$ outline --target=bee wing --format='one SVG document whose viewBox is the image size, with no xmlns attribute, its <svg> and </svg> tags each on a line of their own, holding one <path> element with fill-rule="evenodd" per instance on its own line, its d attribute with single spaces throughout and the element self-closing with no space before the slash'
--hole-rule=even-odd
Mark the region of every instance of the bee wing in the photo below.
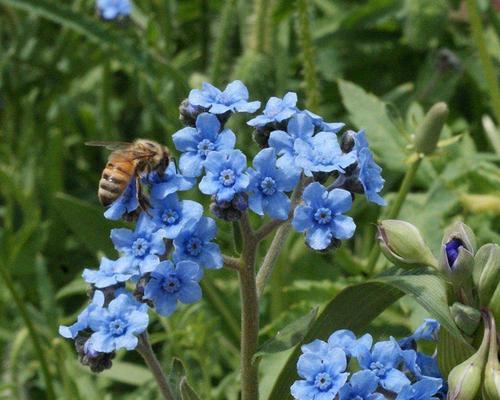
<svg viewBox="0 0 500 400">
<path fill-rule="evenodd" d="M 84 145 L 91 146 L 100 147 L 104 147 L 109 150 L 113 151 L 118 150 L 123 151 L 129 149 L 132 144 L 132 143 L 127 142 L 111 141 L 89 141 L 84 143 L 86 144 Z"/>
</svg>

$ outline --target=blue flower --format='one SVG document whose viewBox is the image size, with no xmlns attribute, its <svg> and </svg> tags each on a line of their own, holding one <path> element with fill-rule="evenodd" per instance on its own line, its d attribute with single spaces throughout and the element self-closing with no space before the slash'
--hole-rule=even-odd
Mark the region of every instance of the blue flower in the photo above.
<svg viewBox="0 0 500 400">
<path fill-rule="evenodd" d="M 203 83 L 201 90 L 195 89 L 191 90 L 188 100 L 191 105 L 203 107 L 213 114 L 223 114 L 229 111 L 236 112 L 246 112 L 253 113 L 261 106 L 259 101 L 248 102 L 249 94 L 245 85 L 240 80 L 236 80 L 227 85 L 227 86 L 223 92 L 209 83 Z"/>
<path fill-rule="evenodd" d="M 459 255 L 459 251 L 461 247 L 465 247 L 464 246 L 463 242 L 459 239 L 457 238 L 453 238 L 445 244 L 445 252 L 448 263 L 449 266 L 453 266 L 455 262 Z"/>
<path fill-rule="evenodd" d="M 294 398 L 298 400 L 325 400 L 334 399 L 340 389 L 345 383 L 349 374 L 345 372 L 347 364 L 346 356 L 344 352 L 338 348 L 328 350 L 321 355 L 313 353 L 306 353 L 301 355 L 298 361 L 297 368 L 299 376 L 304 379 L 295 381 L 291 388 L 291 393 Z"/>
<path fill-rule="evenodd" d="M 70 339 L 75 339 L 79 332 L 88 328 L 89 326 L 89 317 L 90 313 L 94 310 L 102 307 L 105 299 L 104 294 L 100 291 L 95 291 L 92 301 L 79 315 L 76 323 L 70 326 L 59 326 L 59 334 L 64 337 Z"/>
<path fill-rule="evenodd" d="M 196 224 L 184 230 L 175 238 L 173 242 L 175 249 L 173 256 L 174 262 L 179 262 L 185 260 L 190 260 L 203 267 L 214 269 L 222 268 L 223 262 L 219 246 L 211 241 L 216 237 L 217 228 L 214 220 L 207 217 L 202 217 Z"/>
<path fill-rule="evenodd" d="M 153 220 L 159 228 L 164 229 L 166 239 L 173 239 L 178 236 L 178 234 L 190 224 L 195 224 L 201 217 L 203 213 L 203 206 L 195 201 L 187 200 L 179 201 L 177 194 L 174 193 L 167 196 L 165 199 L 153 201 L 152 206 L 151 213 Z"/>
<path fill-rule="evenodd" d="M 270 147 L 259 152 L 255 157 L 253 161 L 253 165 L 255 169 L 249 169 L 250 180 L 250 184 L 248 189 L 250 193 L 249 202 L 249 207 L 256 213 L 260 215 L 268 214 L 271 218 L 283 220 L 287 220 L 290 207 L 291 200 L 284 192 L 291 192 L 299 180 L 299 176 L 294 168 L 282 169 L 276 168 L 276 155 L 275 150 Z"/>
<path fill-rule="evenodd" d="M 250 180 L 249 176 L 246 172 L 247 168 L 246 161 L 246 157 L 240 150 L 233 150 L 224 152 L 211 152 L 205 160 L 205 168 L 206 174 L 202 179 L 199 185 L 200 191 L 205 194 L 211 195 L 215 195 L 217 201 L 231 201 L 236 193 L 243 192 L 248 187 Z"/>
<path fill-rule="evenodd" d="M 433 319 L 425 319 L 423 324 L 418 327 L 413 334 L 398 341 L 399 345 L 403 350 L 410 349 L 415 347 L 415 342 L 422 340 L 432 341 L 436 341 L 440 326 L 439 322 Z"/>
<path fill-rule="evenodd" d="M 294 143 L 294 149 L 296 156 L 295 160 L 296 164 L 302 168 L 306 176 L 312 176 L 312 172 L 329 172 L 336 171 L 343 172 L 349 166 L 356 162 L 356 157 L 355 152 L 343 153 L 338 142 L 336 135 L 331 132 L 319 132 L 307 140 L 297 139 Z"/>
<path fill-rule="evenodd" d="M 308 141 L 312 138 L 314 131 L 314 126 L 311 120 L 307 115 L 301 113 L 293 116 L 288 123 L 286 132 L 279 130 L 271 132 L 269 139 L 269 146 L 275 149 L 279 158 L 277 162 L 277 167 L 295 167 L 295 158 L 297 155 L 294 144 L 299 140 Z M 298 171 L 300 171 L 300 167 L 296 167 Z"/>
<path fill-rule="evenodd" d="M 430 400 L 437 399 L 437 397 L 431 397 L 436 394 L 437 394 L 442 385 L 442 379 L 426 378 L 415 383 L 411 385 L 409 384 L 405 386 L 400 390 L 396 400 Z"/>
<path fill-rule="evenodd" d="M 285 121 L 297 113 L 297 109 L 296 105 L 297 101 L 297 95 L 293 92 L 288 92 L 282 99 L 275 97 L 271 97 L 268 101 L 263 112 L 263 114 L 256 117 L 247 122 L 248 125 L 255 127 L 260 127 L 268 124 L 277 122 L 278 123 Z"/>
<path fill-rule="evenodd" d="M 345 124 L 340 122 L 332 123 L 326 123 L 321 116 L 315 114 L 308 110 L 305 110 L 301 112 L 305 113 L 311 120 L 312 120 L 313 124 L 319 131 L 323 131 L 335 133 L 339 132 L 345 125 Z"/>
<path fill-rule="evenodd" d="M 131 13 L 131 5 L 129 0 L 97 0 L 97 8 L 103 19 L 110 20 L 120 17 L 127 16 Z"/>
<path fill-rule="evenodd" d="M 103 256 L 98 270 L 84 269 L 82 276 L 86 282 L 93 284 L 96 288 L 104 288 L 115 285 L 122 282 L 125 282 L 137 273 L 137 271 L 129 265 L 123 264 L 117 267 L 117 262 L 104 257 Z"/>
<path fill-rule="evenodd" d="M 379 380 L 375 374 L 368 370 L 363 370 L 353 374 L 350 379 L 351 380 L 340 389 L 340 400 L 384 400 L 385 398 L 382 394 L 373 392 L 377 389 Z"/>
<path fill-rule="evenodd" d="M 119 198 L 114 201 L 104 213 L 104 217 L 111 220 L 118 220 L 125 214 L 131 213 L 137 209 L 139 205 L 137 194 L 137 185 L 135 179 L 131 179 L 131 180 L 124 192 L 120 196 Z"/>
<path fill-rule="evenodd" d="M 195 178 L 186 177 L 178 173 L 174 162 L 170 162 L 164 174 L 160 175 L 154 171 L 146 176 L 146 182 L 151 185 L 151 197 L 154 199 L 163 199 L 169 195 L 178 191 L 185 191 L 191 189 L 195 183 Z"/>
<path fill-rule="evenodd" d="M 378 194 L 382 189 L 385 182 L 381 175 L 382 168 L 378 165 L 377 165 L 373 159 L 364 130 L 360 130 L 354 137 L 355 144 L 354 149 L 357 155 L 359 172 L 359 180 L 363 186 L 364 192 L 368 200 L 382 206 L 387 204 L 385 200 Z"/>
<path fill-rule="evenodd" d="M 166 251 L 165 244 L 163 239 L 167 237 L 164 229 L 157 229 L 156 223 L 144 213 L 140 217 L 134 231 L 125 228 L 113 229 L 111 232 L 111 238 L 116 249 L 123 254 L 116 262 L 115 268 L 119 270 L 128 270 L 135 269 L 136 273 L 144 274 L 153 270 L 159 262 L 159 256 L 163 255 Z"/>
<path fill-rule="evenodd" d="M 185 176 L 195 177 L 199 176 L 202 172 L 203 165 L 209 153 L 213 151 L 230 150 L 234 148 L 236 138 L 233 132 L 229 129 L 225 129 L 220 133 L 221 125 L 216 116 L 208 113 L 203 113 L 198 116 L 196 120 L 196 128 L 188 127 L 181 129 L 173 135 L 173 140 L 177 150 L 183 152 L 180 158 L 180 169 Z"/>
<path fill-rule="evenodd" d="M 136 335 L 144 332 L 148 325 L 147 305 L 138 303 L 131 295 L 121 294 L 109 303 L 108 308 L 96 308 L 90 313 L 89 320 L 89 326 L 94 331 L 89 340 L 93 350 L 100 352 L 108 353 L 123 348 L 130 350 L 134 349 L 137 345 L 138 341 Z"/>
<path fill-rule="evenodd" d="M 325 187 L 316 182 L 308 185 L 304 191 L 303 196 L 305 204 L 296 208 L 292 224 L 295 229 L 299 232 L 306 232 L 306 241 L 314 250 L 324 250 L 329 246 L 334 238 L 341 240 L 347 239 L 351 237 L 355 230 L 355 225 L 351 217 L 342 214 L 350 209 L 352 204 L 351 194 L 343 189 L 334 189 L 328 193 Z"/>
<path fill-rule="evenodd" d="M 197 264 L 191 261 L 180 261 L 175 265 L 170 261 L 162 261 L 151 274 L 151 278 L 145 287 L 144 294 L 144 299 L 152 300 L 156 311 L 163 316 L 169 316 L 175 311 L 178 301 L 185 304 L 191 304 L 200 300 L 202 295 L 200 287 L 198 283 L 202 276 L 202 272 Z"/>
<path fill-rule="evenodd" d="M 396 342 L 391 340 L 376 343 L 371 352 L 368 348 L 360 349 L 359 353 L 357 358 L 362 369 L 372 370 L 379 379 L 379 384 L 385 389 L 397 393 L 399 393 L 404 386 L 410 384 L 409 380 L 403 372 L 397 369 L 403 360 L 400 349 Z"/>
<path fill-rule="evenodd" d="M 338 347 L 342 349 L 346 354 L 348 356 L 353 356 L 355 357 L 359 354 L 360 348 L 371 348 L 373 341 L 371 335 L 367 334 L 364 335 L 358 339 L 356 337 L 353 332 L 343 329 L 335 332 L 330 336 L 328 340 L 328 344 L 331 348 Z"/>
</svg>

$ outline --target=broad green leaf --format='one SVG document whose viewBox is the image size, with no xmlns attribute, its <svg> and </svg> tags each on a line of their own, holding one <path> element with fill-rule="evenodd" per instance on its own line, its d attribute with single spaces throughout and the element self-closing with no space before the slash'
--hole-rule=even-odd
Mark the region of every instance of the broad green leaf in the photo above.
<svg viewBox="0 0 500 400">
<path fill-rule="evenodd" d="M 284 351 L 290 349 L 302 340 L 316 318 L 319 309 L 316 306 L 311 312 L 291 323 L 278 332 L 275 336 L 263 344 L 254 356 L 254 359 L 266 354 L 274 353 Z"/>
<path fill-rule="evenodd" d="M 60 301 L 61 299 L 75 295 L 82 295 L 86 293 L 88 289 L 89 285 L 80 277 L 78 277 L 70 282 L 59 290 L 56 295 L 56 300 Z"/>
<path fill-rule="evenodd" d="M 189 384 L 186 378 L 187 377 L 183 377 L 180 383 L 180 386 L 181 400 L 200 400 L 199 396 L 198 396 L 194 390 Z"/>
<path fill-rule="evenodd" d="M 113 367 L 101 373 L 101 376 L 111 379 L 118 382 L 128 384 L 134 386 L 140 386 L 144 385 L 149 382 L 153 378 L 149 370 L 142 366 L 137 365 L 133 363 L 121 361 L 113 361 Z"/>
<path fill-rule="evenodd" d="M 55 197 L 55 204 L 61 217 L 66 224 L 73 232 L 81 242 L 85 246 L 92 252 L 102 251 L 108 255 L 112 255 L 114 252 L 113 246 L 109 236 L 111 229 L 117 226 L 117 224 L 104 218 L 102 208 L 94 206 L 66 194 L 58 193 Z"/>
<path fill-rule="evenodd" d="M 423 268 L 408 270 L 393 268 L 382 275 L 367 282 L 347 287 L 328 303 L 301 343 L 307 343 L 315 339 L 321 339 L 326 340 L 330 334 L 339 329 L 349 329 L 359 334 L 385 309 L 405 294 L 410 295 L 434 317 L 442 324 L 443 331 L 447 329 L 456 341 L 463 341 L 460 331 L 455 325 L 449 311 L 446 299 L 446 284 L 440 277 L 432 273 L 429 269 Z M 300 354 L 300 346 L 297 346 L 289 358 L 279 375 L 271 393 L 268 399 L 290 399 L 290 387 L 296 378 L 296 363 Z"/>
<path fill-rule="evenodd" d="M 453 336 L 445 329 L 440 329 L 437 349 L 437 359 L 440 370 L 443 376 L 447 376 L 453 367 L 464 361 L 472 355 L 475 351 L 472 346 L 463 341 L 459 340 Z"/>
<path fill-rule="evenodd" d="M 343 102 L 350 115 L 352 122 L 360 129 L 364 128 L 371 146 L 377 158 L 383 160 L 385 165 L 390 169 L 397 171 L 403 171 L 405 167 L 404 162 L 406 156 L 405 147 L 408 143 L 404 137 L 392 121 L 387 112 L 386 104 L 374 95 L 366 92 L 365 90 L 351 82 L 340 80 L 338 83 Z"/>
</svg>

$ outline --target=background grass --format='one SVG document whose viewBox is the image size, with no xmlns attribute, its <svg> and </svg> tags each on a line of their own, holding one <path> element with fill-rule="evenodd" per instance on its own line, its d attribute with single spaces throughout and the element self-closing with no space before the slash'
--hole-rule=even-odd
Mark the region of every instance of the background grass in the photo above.
<svg viewBox="0 0 500 400">
<path fill-rule="evenodd" d="M 222 87 L 231 79 L 241 79 L 249 87 L 251 99 L 265 102 L 270 95 L 281 96 L 290 90 L 299 92 L 299 102 L 331 121 L 347 121 L 353 128 L 365 128 L 386 179 L 385 196 L 390 200 L 399 186 L 410 151 L 407 146 L 426 110 L 436 101 L 447 101 L 451 111 L 439 153 L 424 162 L 400 217 L 418 225 L 432 249 L 438 254 L 442 229 L 453 220 L 462 219 L 475 230 L 479 243 L 500 242 L 500 202 L 499 135 L 493 119 L 499 118 L 497 81 L 500 53 L 498 3 L 494 1 L 467 1 L 478 13 L 476 21 L 463 1 L 413 0 L 215 1 L 135 0 L 131 19 L 109 24 L 96 18 L 93 0 L 0 0 L 0 267 L 4 273 L 0 293 L 0 352 L 2 359 L 0 397 L 19 399 L 38 399 L 52 396 L 40 374 L 44 363 L 54 385 L 54 399 L 151 399 L 157 395 L 150 375 L 135 352 L 119 353 L 112 369 L 96 377 L 78 363 L 71 343 L 57 336 L 57 325 L 71 323 L 86 302 L 86 287 L 80 275 L 84 267 L 97 267 L 100 255 L 116 256 L 108 237 L 113 224 L 104 220 L 95 192 L 107 153 L 82 145 L 87 140 L 127 140 L 145 136 L 172 146 L 171 136 L 179 127 L 178 106 L 189 90 L 207 80 Z M 151 336 L 165 366 L 173 356 L 180 358 L 188 370 L 190 381 L 203 399 L 238 399 L 238 284 L 232 271 L 210 271 L 204 279 L 204 299 L 196 305 L 181 308 L 170 318 L 152 318 Z M 380 209 L 357 198 L 351 213 L 358 225 L 357 235 L 335 252 L 323 254 L 309 251 L 298 233 L 291 236 L 276 269 L 262 307 L 261 343 L 316 305 L 322 306 L 347 284 L 364 280 L 360 271 L 374 240 L 374 222 L 382 216 Z M 425 312 L 405 298 L 383 313 L 373 324 L 374 335 L 402 335 L 418 324 Z M 229 122 L 238 136 L 238 145 L 249 155 L 258 151 L 243 115 Z M 262 360 L 263 394 L 268 393 L 284 356 L 280 354 Z M 233 253 L 230 226 L 221 224 L 218 242 L 226 252 Z M 194 191 L 187 196 L 207 202 Z M 475 22 L 475 37 L 470 34 L 470 21 Z M 387 267 L 380 261 L 378 271 Z"/>
</svg>

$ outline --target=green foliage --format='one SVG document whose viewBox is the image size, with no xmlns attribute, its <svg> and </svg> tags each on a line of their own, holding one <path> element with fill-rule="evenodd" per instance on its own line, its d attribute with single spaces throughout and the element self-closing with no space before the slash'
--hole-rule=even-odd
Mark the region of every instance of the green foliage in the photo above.
<svg viewBox="0 0 500 400">
<path fill-rule="evenodd" d="M 312 103 L 327 121 L 347 120 L 354 129 L 364 128 L 386 179 L 384 197 L 393 200 L 410 161 L 412 139 L 427 110 L 437 101 L 447 101 L 450 113 L 435 155 L 424 159 L 399 216 L 417 226 L 435 256 L 439 258 L 442 230 L 455 220 L 465 221 L 474 231 L 479 245 L 500 240 L 498 120 L 495 114 L 498 95 L 491 85 L 491 67 L 499 63 L 498 19 L 492 2 L 481 2 L 474 38 L 470 37 L 467 14 L 452 1 L 355 0 L 273 1 L 262 7 L 243 1 L 159 1 L 133 0 L 135 10 L 130 20 L 114 24 L 96 18 L 93 0 L 0 0 L 0 267 L 6 274 L 0 282 L 0 353 L 4 365 L 0 379 L 0 397 L 24 400 L 43 398 L 102 399 L 154 399 L 157 392 L 152 377 L 136 353 L 119 352 L 110 371 L 95 376 L 77 362 L 73 345 L 58 336 L 57 325 L 71 323 L 87 301 L 87 288 L 80 276 L 84 267 L 97 267 L 99 256 L 116 254 L 109 239 L 109 229 L 124 224 L 105 221 L 95 193 L 107 153 L 82 145 L 87 140 L 130 140 L 146 136 L 173 147 L 171 136 L 180 126 L 177 107 L 190 89 L 208 78 L 222 87 L 232 78 L 242 79 L 249 87 L 252 98 L 265 102 L 269 96 L 298 91 L 300 108 Z M 438 347 L 440 366 L 445 372 L 471 355 L 471 346 L 463 341 L 445 304 L 445 284 L 428 270 L 398 271 L 381 258 L 376 266 L 377 277 L 369 279 L 363 274 L 374 240 L 374 223 L 386 213 L 356 198 L 351 214 L 358 223 L 356 236 L 333 253 L 312 253 L 299 234 L 290 235 L 262 300 L 260 342 L 263 391 L 271 400 L 288 398 L 298 352 L 297 348 L 279 353 L 299 343 L 326 337 L 335 329 L 350 328 L 359 333 L 369 331 L 380 337 L 406 334 L 416 326 L 423 315 L 437 317 L 444 326 Z M 239 395 L 239 299 L 237 278 L 232 270 L 208 271 L 203 282 L 204 298 L 199 304 L 182 308 L 170 318 L 152 317 L 150 338 L 163 366 L 178 358 L 169 371 L 180 400 L 237 400 Z M 249 154 L 259 151 L 250 139 L 251 131 L 242 118 L 231 123 L 241 145 Z M 224 225 L 217 240 L 227 254 L 234 254 L 229 225 Z M 262 258 L 269 242 L 262 243 L 258 259 Z M 307 2 L 307 13 L 296 11 Z"/>
</svg>

